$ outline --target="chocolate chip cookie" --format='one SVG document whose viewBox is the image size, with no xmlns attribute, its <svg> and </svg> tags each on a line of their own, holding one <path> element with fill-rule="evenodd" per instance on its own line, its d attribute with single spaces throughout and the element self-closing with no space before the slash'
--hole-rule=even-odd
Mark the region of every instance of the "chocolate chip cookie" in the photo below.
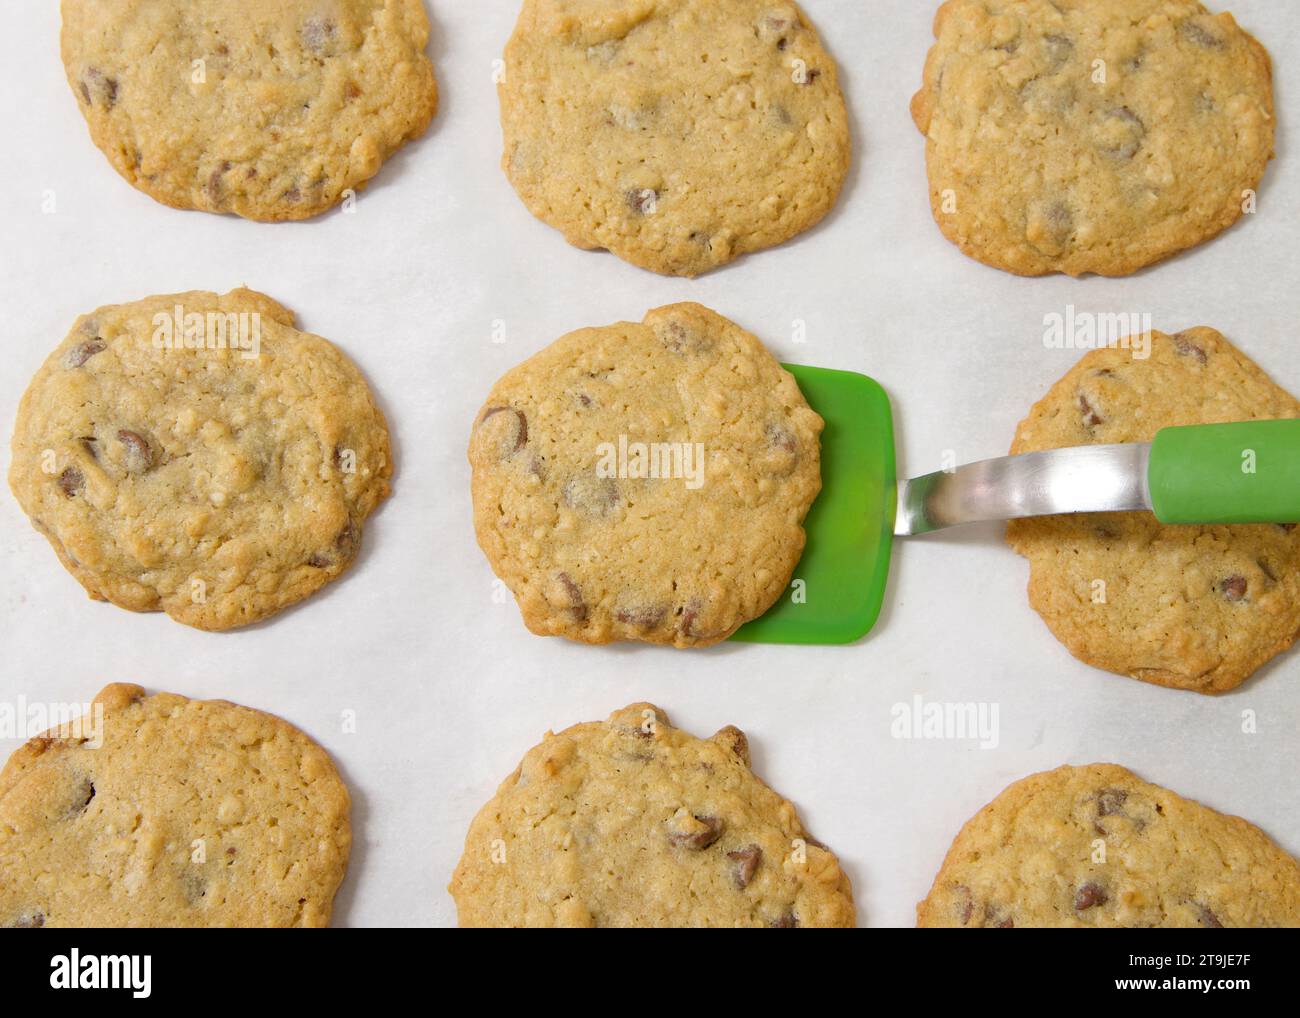
<svg viewBox="0 0 1300 1018">
<path fill-rule="evenodd" d="M 820 489 L 820 417 L 809 408 L 795 382 L 753 335 L 699 304 L 679 304 L 650 311 L 641 324 L 627 323 L 572 332 L 508 373 L 497 383 L 475 421 L 469 449 L 476 532 L 493 569 L 514 594 L 531 631 L 591 643 L 630 640 L 693 648 L 714 644 L 766 611 L 782 595 L 804 548 L 803 519 Z"/>
<path fill-rule="evenodd" d="M 21 402 L 12 444 L 11 488 L 26 513 L 90 596 L 135 611 L 160 611 L 199 629 L 221 630 L 256 622 L 302 599 L 340 575 L 358 554 L 364 520 L 388 494 L 392 465 L 386 424 L 363 378 L 348 358 L 324 339 L 296 330 L 292 313 L 264 295 L 243 288 L 224 295 L 194 291 L 106 307 L 82 317 L 37 373 Z"/>
<path fill-rule="evenodd" d="M 351 841 L 348 793 L 327 753 L 300 731 L 275 716 L 222 701 L 192 701 L 173 694 L 146 695 L 139 685 L 113 684 L 101 691 L 84 723 L 71 723 L 32 739 L 10 757 L 0 776 L 0 927 L 324 927 L 329 922 L 334 896 L 346 869 Z"/>
<path fill-rule="evenodd" d="M 451 887 L 462 927 L 853 927 L 856 917 L 850 885 L 835 856 L 805 831 L 793 807 L 751 773 L 746 735 L 730 725 L 704 741 L 674 728 L 660 709 L 642 702 L 613 713 L 606 722 L 578 724 L 533 747 L 473 821 Z"/>
<path fill-rule="evenodd" d="M 1300 865 L 1256 827 L 1239 817 L 1225 815 L 1144 781 L 1119 765 L 1096 764 L 1035 774 L 1011 785 L 964 826 L 951 848 L 927 898 L 918 905 L 919 927 L 1294 927 L 1300 924 Z"/>
<path fill-rule="evenodd" d="M 818 223 L 833 206 L 846 176 L 850 155 L 848 123 L 835 65 L 797 4 L 775 0 L 526 0 L 507 50 L 499 91 L 505 143 L 504 169 L 529 210 L 581 249 L 603 248 L 636 265 L 662 274 L 696 276 L 748 253 L 779 244 Z"/>
<path fill-rule="evenodd" d="M 916 124 L 925 136 L 931 199 L 936 220 L 946 236 L 969 256 L 1022 276 L 1052 273 L 1126 275 L 1217 235 L 1255 207 L 1255 193 L 1275 146 L 1270 57 L 1227 13 L 1213 16 L 1196 0 L 947 0 L 935 19 L 936 43 L 926 63 L 923 86 L 911 105 Z"/>
<path fill-rule="evenodd" d="M 437 92 L 431 65 L 424 53 L 430 27 L 420 0 L 86 0 L 63 0 L 62 53 L 68 79 L 96 143 L 125 180 L 160 202 L 178 208 L 231 213 L 259 221 L 300 220 L 323 212 L 366 183 L 401 145 L 423 133 L 437 108 Z"/>
<path fill-rule="evenodd" d="M 1289 525 L 1163 526 L 1149 512 L 1051 517 L 1013 522 L 1008 528 L 1008 543 L 1030 561 L 1029 601 L 1074 656 L 1097 667 L 1161 685 L 1207 693 L 1230 691 L 1293 643 L 1300 629 L 1300 531 Z M 1011 451 L 1016 454 L 1069 446 L 1150 441 L 1160 429 L 1170 426 L 1300 417 L 1300 403 L 1272 382 L 1256 365 L 1213 329 L 1195 328 L 1174 336 L 1152 333 L 1149 358 L 1118 348 L 1091 351 L 1050 390 L 1020 425 Z"/>
</svg>

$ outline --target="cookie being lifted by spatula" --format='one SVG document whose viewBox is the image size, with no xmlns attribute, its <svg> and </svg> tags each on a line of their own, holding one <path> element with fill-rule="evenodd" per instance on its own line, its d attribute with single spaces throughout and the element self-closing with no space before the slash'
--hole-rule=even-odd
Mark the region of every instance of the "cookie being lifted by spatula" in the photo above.
<svg viewBox="0 0 1300 1018">
<path fill-rule="evenodd" d="M 501 378 L 476 418 L 469 448 L 476 532 L 493 568 L 517 598 L 525 623 L 536 633 L 595 643 L 628 640 L 688 647 L 706 646 L 727 638 L 744 623 L 763 614 L 783 593 L 804 547 L 803 519 L 820 489 L 819 438 L 824 422 L 807 404 L 796 383 L 756 338 L 721 316 L 695 303 L 651 310 L 642 322 L 579 330 L 564 337 Z"/>
<path fill-rule="evenodd" d="M 1077 658 L 1097 667 L 1161 685 L 1207 693 L 1230 691 L 1293 643 L 1300 628 L 1300 532 L 1293 523 L 1191 525 L 1147 512 L 1063 515 L 1013 521 L 1008 532 L 1008 543 L 1030 561 L 1029 599 L 1052 631 Z M 1163 430 L 1183 426 L 1300 418 L 1300 403 L 1215 330 L 1198 327 L 1172 336 L 1152 332 L 1147 358 L 1119 348 L 1092 351 L 1061 379 L 1020 424 L 1012 449 L 1014 455 L 1070 447 L 1147 442 Z M 1189 505 L 1237 486 L 1244 493 L 1293 488 L 1297 448 L 1265 447 L 1259 433 L 1249 432 L 1234 446 L 1227 431 L 1220 450 L 1204 447 L 1187 469 L 1217 457 L 1224 466 L 1217 479 L 1205 478 L 1190 492 Z"/>
</svg>

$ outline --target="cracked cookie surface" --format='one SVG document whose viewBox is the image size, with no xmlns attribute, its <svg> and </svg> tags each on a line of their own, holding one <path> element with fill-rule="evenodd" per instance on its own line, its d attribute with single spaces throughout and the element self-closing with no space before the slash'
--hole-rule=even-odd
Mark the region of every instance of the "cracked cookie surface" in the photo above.
<svg viewBox="0 0 1300 1018">
<path fill-rule="evenodd" d="M 166 692 L 147 697 L 140 686 L 113 683 L 99 694 L 85 724 L 64 726 L 29 741 L 9 758 L 0 778 L 0 927 L 324 927 L 329 921 L 334 896 L 346 869 L 350 848 L 349 795 L 327 753 L 304 734 L 278 717 L 222 701 L 194 701 Z"/>
<path fill-rule="evenodd" d="M 293 314 L 263 294 L 238 289 L 223 296 L 203 291 L 161 296 L 104 308 L 82 317 L 37 373 L 21 401 L 12 444 L 10 485 L 19 503 L 90 596 L 135 611 L 162 611 L 186 625 L 218 631 L 255 622 L 299 601 L 341 574 L 358 554 L 364 520 L 388 494 L 392 467 L 387 426 L 361 374 L 347 357 L 323 338 L 295 330 Z"/>
<path fill-rule="evenodd" d="M 499 87 L 505 149 L 502 166 L 529 210 L 580 248 L 603 248 L 636 265 L 664 274 L 696 276 L 748 253 L 779 244 L 818 223 L 836 202 L 850 159 L 848 120 L 834 64 L 798 5 L 776 0 L 526 0 L 506 52 L 504 78 Z"/>
<path fill-rule="evenodd" d="M 1196 0 L 951 0 L 940 7 L 922 89 L 912 101 L 913 116 L 925 139 L 932 208 L 942 232 L 972 258 L 1023 276 L 1052 273 L 1126 275 L 1212 237 L 1238 220 L 1249 205 L 1273 153 L 1275 123 L 1268 52 L 1227 14 L 1212 15 Z"/>
<path fill-rule="evenodd" d="M 703 741 L 675 728 L 660 709 L 642 702 L 612 713 L 607 721 L 574 725 L 534 747 L 473 820 L 451 887 L 462 927 L 853 927 L 856 917 L 850 885 L 835 856 L 806 833 L 793 806 L 751 773 L 747 737 L 731 725 Z"/>
<path fill-rule="evenodd" d="M 768 609 L 783 593 L 804 548 L 803 518 L 820 490 L 820 418 L 809 408 L 795 382 L 753 335 L 697 303 L 653 309 L 640 324 L 626 323 L 572 332 L 503 376 L 475 420 L 469 451 L 476 533 L 494 571 L 514 593 L 527 626 L 534 632 L 593 643 L 627 640 L 690 647 L 713 645 Z"/>
<path fill-rule="evenodd" d="M 918 907 L 918 927 L 1010 928 L 1067 927 L 1294 927 L 1300 924 L 1300 866 L 1260 829 L 1238 817 L 1222 814 L 1143 780 L 1116 764 L 1067 766 L 1034 775 L 1012 784 L 965 825 L 951 847 L 929 895 Z"/>
<path fill-rule="evenodd" d="M 1158 685 L 1219 694 L 1235 688 L 1269 660 L 1292 645 L 1300 628 L 1300 528 L 1272 524 L 1219 526 L 1161 525 L 1151 513 L 1108 513 L 1012 521 L 1006 534 L 1010 545 L 1030 561 L 1029 599 L 1052 631 L 1080 661 Z M 1163 427 L 1300 417 L 1300 403 L 1270 380 L 1261 369 L 1212 328 L 1195 328 L 1172 336 L 1152 332 L 1149 358 L 1139 359 L 1122 348 L 1091 351 L 1036 404 L 1018 428 L 1012 454 L 1072 446 L 1151 441 Z"/>
<path fill-rule="evenodd" d="M 63 0 L 62 52 L 68 79 L 96 144 L 126 181 L 160 202 L 178 208 L 231 213 L 259 221 L 300 220 L 323 212 L 363 185 L 401 145 L 423 133 L 437 108 L 437 92 L 431 64 L 424 54 L 430 28 L 421 0 L 211 0 L 199 4 L 177 0 Z"/>
</svg>

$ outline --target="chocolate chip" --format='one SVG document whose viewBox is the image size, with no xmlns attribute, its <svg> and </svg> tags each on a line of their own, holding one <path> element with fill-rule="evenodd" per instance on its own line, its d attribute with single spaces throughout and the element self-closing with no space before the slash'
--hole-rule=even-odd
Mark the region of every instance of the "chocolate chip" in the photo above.
<svg viewBox="0 0 1300 1018">
<path fill-rule="evenodd" d="M 147 440 L 137 433 L 126 429 L 122 429 L 117 432 L 117 437 L 124 447 L 124 460 L 127 471 L 134 474 L 144 472 L 152 467 L 154 460 L 153 452 Z"/>
<path fill-rule="evenodd" d="M 1090 881 L 1081 886 L 1077 891 L 1074 901 L 1074 910 L 1083 911 L 1106 904 L 1108 897 L 1104 889 L 1096 883 Z"/>
<path fill-rule="evenodd" d="M 793 455 L 798 452 L 798 443 L 794 434 L 787 428 L 780 424 L 774 423 L 769 423 L 764 432 L 770 445 Z"/>
<path fill-rule="evenodd" d="M 203 874 L 190 869 L 186 871 L 182 879 L 182 884 L 187 902 L 193 905 L 197 905 L 206 897 L 207 881 Z"/>
<path fill-rule="evenodd" d="M 716 842 L 722 833 L 723 827 L 722 821 L 718 818 L 713 816 L 693 816 L 693 819 L 703 827 L 686 832 L 674 831 L 669 833 L 668 838 L 671 844 L 693 851 L 700 851 L 707 848 Z"/>
<path fill-rule="evenodd" d="M 1063 242 L 1074 232 L 1074 216 L 1070 207 L 1063 201 L 1058 200 L 1051 203 L 1046 210 L 1046 221 L 1055 238 Z"/>
<path fill-rule="evenodd" d="M 85 812 L 96 795 L 96 789 L 92 780 L 86 778 L 81 780 L 77 787 L 73 791 L 71 803 L 68 812 L 69 818 L 77 816 Z"/>
<path fill-rule="evenodd" d="M 736 885 L 742 890 L 747 887 L 753 878 L 761 862 L 762 856 L 762 849 L 757 844 L 751 844 L 727 853 L 727 858 L 737 864 L 734 870 L 733 875 Z"/>
<path fill-rule="evenodd" d="M 1264 576 L 1272 583 L 1278 583 L 1278 576 L 1276 572 L 1266 559 L 1261 558 L 1257 560 L 1257 564 Z"/>
<path fill-rule="evenodd" d="M 335 539 L 332 552 L 321 552 L 313 553 L 306 561 L 306 565 L 312 568 L 323 569 L 331 567 L 339 560 L 346 561 L 350 560 L 355 553 L 358 543 L 359 536 L 355 525 L 350 517 Z"/>
<path fill-rule="evenodd" d="M 769 922 L 769 928 L 798 928 L 798 921 L 793 912 L 788 912 L 777 919 Z"/>
<path fill-rule="evenodd" d="M 1075 233 L 1075 218 L 1071 207 L 1064 199 L 1052 197 L 1038 202 L 1030 210 L 1026 223 L 1027 235 L 1035 245 L 1046 251 L 1058 253 L 1069 245 Z"/>
<path fill-rule="evenodd" d="M 99 69 L 95 67 L 87 67 L 80 80 L 80 90 L 83 98 L 87 105 L 92 105 L 95 97 L 101 98 L 106 109 L 110 110 L 117 104 L 119 83 L 117 79 L 107 76 Z"/>
<path fill-rule="evenodd" d="M 1195 20 L 1186 20 L 1179 25 L 1179 31 L 1189 40 L 1200 47 L 1213 49 L 1222 48 L 1224 44 L 1224 40 Z"/>
<path fill-rule="evenodd" d="M 490 419 L 500 414 L 514 414 L 514 419 L 500 446 L 503 460 L 523 449 L 527 445 L 529 437 L 528 421 L 524 412 L 508 406 L 487 408 L 480 418 L 479 426 L 481 427 Z"/>
<path fill-rule="evenodd" d="M 702 609 L 702 602 L 695 600 L 687 604 L 682 610 L 677 630 L 684 636 L 690 638 L 698 636 L 694 629 L 694 625 L 697 620 Z"/>
<path fill-rule="evenodd" d="M 659 192 L 650 188 L 632 189 L 625 192 L 625 203 L 630 210 L 639 215 L 651 215 L 656 211 L 659 198 Z"/>
<path fill-rule="evenodd" d="M 1203 927 L 1212 928 L 1223 928 L 1223 925 L 1214 911 L 1207 907 L 1199 903 L 1194 903 L 1194 906 L 1197 911 L 1199 921 Z"/>
<path fill-rule="evenodd" d="M 1235 574 L 1222 580 L 1216 585 L 1216 589 L 1225 600 L 1231 602 L 1240 602 L 1246 598 L 1248 586 L 1246 578 L 1240 575 Z"/>
<path fill-rule="evenodd" d="M 571 477 L 563 487 L 562 496 L 566 505 L 591 517 L 604 518 L 612 515 L 622 501 L 619 486 L 613 478 L 603 478 L 585 474 Z"/>
<path fill-rule="evenodd" d="M 1203 364 L 1207 362 L 1208 355 L 1204 348 L 1194 342 L 1188 333 L 1181 332 L 1172 337 L 1176 353 L 1182 356 L 1191 356 Z"/>
<path fill-rule="evenodd" d="M 567 572 L 561 571 L 554 576 L 553 581 L 546 593 L 546 597 L 549 602 L 568 611 L 577 622 L 582 623 L 588 619 L 588 607 L 579 586 Z"/>
<path fill-rule="evenodd" d="M 84 341 L 69 349 L 63 360 L 64 368 L 73 369 L 81 367 L 90 359 L 107 348 L 107 344 L 101 338 L 96 338 Z"/>
<path fill-rule="evenodd" d="M 640 629 L 650 629 L 659 626 L 668 612 L 666 606 L 646 606 L 631 608 L 621 608 L 615 611 L 615 618 L 622 623 Z"/>
<path fill-rule="evenodd" d="M 806 71 L 796 79 L 796 84 L 803 86 L 811 85 L 821 74 L 820 69 L 812 68 Z"/>
<path fill-rule="evenodd" d="M 718 731 L 713 737 L 713 741 L 717 742 L 726 748 L 743 763 L 748 767 L 750 763 L 749 747 L 747 737 L 744 732 L 735 726 L 729 725 Z M 805 838 L 807 842 L 812 843 L 811 839 Z"/>
<path fill-rule="evenodd" d="M 359 534 L 350 516 L 347 522 L 336 537 L 334 547 L 345 557 L 350 558 L 357 548 Z"/>
<path fill-rule="evenodd" d="M 84 491 L 85 479 L 81 471 L 76 466 L 68 466 L 58 477 L 58 485 L 66 497 L 70 499 Z"/>
<path fill-rule="evenodd" d="M 20 914 L 8 928 L 40 928 L 44 927 L 46 918 L 43 913 L 35 912 Z"/>
<path fill-rule="evenodd" d="M 695 355 L 709 352 L 713 347 L 713 342 L 711 338 L 679 320 L 670 320 L 655 326 L 656 336 L 670 352 L 680 355 Z"/>
<path fill-rule="evenodd" d="M 1109 143 L 1103 146 L 1103 150 L 1108 154 L 1118 159 L 1127 160 L 1132 158 L 1140 148 L 1147 131 L 1142 120 L 1129 107 L 1118 107 L 1110 110 L 1105 114 L 1106 120 L 1110 125 L 1120 124 L 1119 132 L 1108 132 Z"/>
<path fill-rule="evenodd" d="M 211 201 L 216 205 L 222 201 L 224 193 L 224 174 L 230 170 L 233 165 L 228 161 L 224 161 L 211 172 L 206 184 L 205 189 Z"/>
<path fill-rule="evenodd" d="M 995 924 L 995 928 L 1011 929 L 1015 926 L 1013 918 L 1009 917 Z"/>
<path fill-rule="evenodd" d="M 1069 37 L 1057 34 L 1048 34 L 1043 37 L 1043 42 L 1050 60 L 1054 67 L 1059 67 L 1068 61 L 1074 52 L 1074 43 Z"/>
<path fill-rule="evenodd" d="M 1079 408 L 1082 414 L 1082 422 L 1085 427 L 1091 429 L 1101 424 L 1104 420 L 1098 412 L 1092 405 L 1085 394 L 1080 393 L 1078 397 Z"/>
<path fill-rule="evenodd" d="M 762 16 L 757 25 L 757 34 L 760 39 L 775 45 L 778 50 L 784 51 L 788 46 L 790 30 L 795 27 L 794 21 L 791 17 L 781 14 L 769 14 Z"/>
<path fill-rule="evenodd" d="M 1110 788 L 1099 791 L 1097 798 L 1098 816 L 1124 815 L 1123 808 L 1128 797 L 1128 791 L 1121 789 Z"/>
</svg>

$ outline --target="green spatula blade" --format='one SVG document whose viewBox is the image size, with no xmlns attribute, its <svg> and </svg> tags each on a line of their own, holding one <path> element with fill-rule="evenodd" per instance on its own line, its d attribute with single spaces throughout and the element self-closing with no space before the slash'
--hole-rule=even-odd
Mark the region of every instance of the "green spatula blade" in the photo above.
<svg viewBox="0 0 1300 1018">
<path fill-rule="evenodd" d="M 866 635 L 874 626 L 882 609 L 892 548 L 897 492 L 892 414 L 887 394 L 874 380 L 856 373 L 786 364 L 809 403 L 826 421 L 821 450 L 823 489 L 806 518 L 807 545 L 786 593 L 766 614 L 742 627 L 731 639 L 744 642 L 803 645 L 852 643 Z"/>
</svg>

